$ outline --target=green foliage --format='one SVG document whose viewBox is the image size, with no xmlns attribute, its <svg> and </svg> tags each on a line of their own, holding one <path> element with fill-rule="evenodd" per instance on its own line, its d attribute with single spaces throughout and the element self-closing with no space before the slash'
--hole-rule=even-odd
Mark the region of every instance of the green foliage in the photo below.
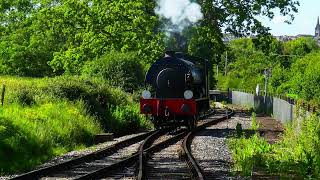
<svg viewBox="0 0 320 180">
<path fill-rule="evenodd" d="M 251 126 L 252 130 L 256 130 L 255 131 L 259 129 L 259 123 L 257 121 L 256 117 L 256 113 L 254 112 L 252 113 L 252 117 Z"/>
<path fill-rule="evenodd" d="M 17 99 L 18 103 L 24 106 L 27 105 L 29 106 L 35 103 L 35 102 L 32 92 L 26 89 L 20 89 L 22 90 L 18 90 L 16 94 L 17 94 Z"/>
<path fill-rule="evenodd" d="M 243 175 L 247 176 L 251 176 L 252 171 L 258 167 L 265 167 L 264 163 L 267 156 L 272 150 L 271 145 L 268 144 L 265 140 L 261 138 L 256 134 L 249 139 L 243 138 L 243 137 L 239 139 L 229 139 L 228 144 L 228 145 L 231 150 L 233 155 L 234 167 L 236 171 L 240 171 Z"/>
<path fill-rule="evenodd" d="M 251 39 L 254 45 L 256 50 L 258 50 L 262 51 L 265 55 L 276 54 L 282 54 L 283 50 L 283 46 L 282 42 L 279 41 L 274 38 L 273 36 L 269 35 L 260 35 L 256 37 L 258 38 Z M 243 47 L 241 47 L 245 49 L 247 48 Z"/>
<path fill-rule="evenodd" d="M 226 90 L 231 87 L 236 89 L 240 89 L 240 83 L 241 79 L 237 78 L 234 78 L 229 76 L 225 77 L 226 76 L 219 75 L 218 80 L 218 84 L 217 84 L 218 89 L 222 90 Z"/>
<path fill-rule="evenodd" d="M 80 74 L 84 65 L 88 62 L 96 60 L 113 51 L 126 52 L 137 52 L 138 57 L 145 63 L 150 63 L 154 61 L 164 52 L 165 34 L 160 32 L 162 28 L 160 18 L 155 15 L 156 1 L 136 0 L 109 1 L 85 0 L 81 1 L 73 0 L 61 0 L 57 1 L 49 0 L 22 0 L 20 1 L 5 1 L 1 3 L 0 10 L 0 74 L 6 74 L 37 77 L 50 76 L 65 74 Z M 261 33 L 267 31 L 256 18 L 260 14 L 273 18 L 273 9 L 279 8 L 282 15 L 288 16 L 293 20 L 293 13 L 297 12 L 298 1 L 290 0 L 265 0 L 257 2 L 248 0 L 244 3 L 228 0 L 226 1 L 199 1 L 204 18 L 197 24 L 187 29 L 183 34 L 187 41 L 183 48 L 190 53 L 210 60 L 210 62 L 218 64 L 225 47 L 222 40 L 223 36 L 221 27 L 226 27 L 226 31 L 238 36 L 246 35 L 250 32 Z M 170 47 L 180 46 L 185 43 L 177 38 L 168 43 L 176 44 Z"/>
<path fill-rule="evenodd" d="M 290 85 L 290 92 L 296 94 L 297 94 L 302 98 L 306 100 L 310 100 L 314 99 L 318 101 L 319 102 L 320 89 L 319 85 L 320 75 L 320 65 L 319 61 L 320 53 L 318 52 L 314 52 L 296 61 L 292 66 L 291 77 L 288 83 L 286 83 Z"/>
<path fill-rule="evenodd" d="M 65 101 L 59 101 L 61 102 L 47 103 L 35 106 L 28 107 L 24 107 L 18 104 L 12 104 L 0 109 L 0 166 L 3 173 L 12 173 L 17 171 L 26 170 L 48 159 L 74 149 L 81 146 L 81 144 L 91 144 L 93 139 L 94 134 L 101 132 L 98 122 L 91 116 L 87 115 L 85 108 L 84 103 L 80 101 L 73 103 Z"/>
<path fill-rule="evenodd" d="M 254 44 L 251 39 L 243 38 L 244 39 L 239 39 L 231 42 L 229 47 L 230 49 L 228 52 L 228 60 L 229 64 L 227 68 L 228 70 L 228 77 L 219 77 L 218 87 L 228 88 L 234 88 L 251 90 L 255 89 L 256 85 L 260 83 L 260 85 L 264 83 L 264 78 L 263 73 L 265 68 L 272 64 L 268 60 L 268 58 L 263 52 L 255 50 Z M 220 67 L 225 67 L 221 63 Z"/>
<path fill-rule="evenodd" d="M 272 70 L 272 75 L 269 82 L 270 82 L 269 85 L 271 91 L 276 93 L 278 94 L 282 94 L 289 91 L 290 87 L 287 83 L 289 81 L 290 77 L 290 70 L 284 68 L 279 64 L 275 66 L 274 66 Z"/>
<path fill-rule="evenodd" d="M 289 55 L 304 56 L 309 53 L 315 50 L 319 49 L 319 46 L 315 40 L 311 37 L 302 37 L 295 40 L 289 41 L 284 44 L 284 54 Z"/>
<path fill-rule="evenodd" d="M 319 101 L 320 89 L 317 82 L 320 80 L 319 64 L 318 60 L 320 56 L 319 51 L 319 47 L 313 39 L 304 37 L 291 41 L 283 43 L 284 44 L 269 36 L 259 36 L 254 39 L 246 38 L 238 39 L 230 42 L 227 53 L 229 63 L 227 67 L 228 73 L 226 77 L 220 76 L 218 79 L 218 87 L 223 89 L 232 88 L 253 91 L 259 83 L 261 88 L 265 82 L 264 69 L 271 69 L 271 75 L 268 79 L 268 91 L 277 94 L 294 94 L 294 98 L 301 98 L 307 100 L 312 100 Z M 224 65 L 221 61 L 220 67 L 224 67 Z"/>
<path fill-rule="evenodd" d="M 32 168 L 37 165 L 53 157 L 74 149 L 80 147 L 92 144 L 93 135 L 103 131 L 112 131 L 118 135 L 132 133 L 142 129 L 151 128 L 150 124 L 144 117 L 140 115 L 138 103 L 134 102 L 132 97 L 118 88 L 114 88 L 107 84 L 104 80 L 97 78 L 92 78 L 88 79 L 80 77 L 70 76 L 61 76 L 63 77 L 36 79 L 24 78 L 0 77 L 0 79 L 6 86 L 5 104 L 0 110 L 0 162 L 1 172 L 5 174 Z"/>
<path fill-rule="evenodd" d="M 79 74 L 83 65 L 88 61 L 98 58 L 113 50 L 124 52 L 136 51 L 141 59 L 147 62 L 151 62 L 158 57 L 163 50 L 163 35 L 154 31 L 157 27 L 158 19 L 154 14 L 155 2 L 146 2 L 145 0 L 123 1 L 91 1 L 87 0 L 81 1 L 74 0 L 64 1 L 40 0 L 34 1 L 24 0 L 23 3 L 7 2 L 0 6 L 0 29 L 3 29 L 0 34 L 0 74 L 13 74 L 23 76 L 44 76 L 59 75 L 63 73 L 72 74 Z"/>
<path fill-rule="evenodd" d="M 198 0 L 199 4 L 201 5 L 204 18 L 205 25 L 209 26 L 213 26 L 212 31 L 217 31 L 217 30 L 221 32 L 220 27 L 225 27 L 225 31 L 232 33 L 238 36 L 247 35 L 251 32 L 264 33 L 269 29 L 264 27 L 263 26 L 257 17 L 260 15 L 266 16 L 272 19 L 274 16 L 274 9 L 279 8 L 281 15 L 285 16 L 289 16 L 290 19 L 288 23 L 294 18 L 292 15 L 298 11 L 299 2 L 295 0 L 261 0 L 257 1 L 251 0 L 236 1 L 232 0 L 216 1 L 212 0 L 208 1 L 202 0 Z"/>
<path fill-rule="evenodd" d="M 235 162 L 235 168 L 242 171 L 246 175 L 250 175 L 253 168 L 266 170 L 272 173 L 277 173 L 284 177 L 293 177 L 297 178 L 306 177 L 318 179 L 320 176 L 320 154 L 319 150 L 320 144 L 320 121 L 319 117 L 313 115 L 313 116 L 306 118 L 306 117 L 301 120 L 299 126 L 297 121 L 292 124 L 288 124 L 286 127 L 285 133 L 280 141 L 275 144 L 270 145 L 263 139 L 255 135 L 248 139 L 244 138 L 236 139 L 231 139 L 229 142 L 229 147 L 231 148 Z"/>
<path fill-rule="evenodd" d="M 111 121 L 107 119 L 107 122 L 114 131 L 124 134 L 131 131 L 137 131 L 142 127 L 151 127 L 150 123 L 146 121 L 146 118 L 142 115 L 140 113 L 140 106 L 137 104 L 134 105 L 114 106 L 113 106 L 109 108 L 109 113 L 110 119 L 114 119 L 115 120 Z"/>
<path fill-rule="evenodd" d="M 204 58 L 209 60 L 209 62 L 213 64 L 217 64 L 220 57 L 219 55 L 223 52 L 225 47 L 221 39 L 222 35 L 219 31 L 215 31 L 211 29 L 209 25 L 209 27 L 205 26 L 201 26 L 193 29 L 190 33 L 191 38 L 190 36 L 188 47 L 188 53 L 192 55 Z"/>
<path fill-rule="evenodd" d="M 87 62 L 82 71 L 82 75 L 83 74 L 88 77 L 99 77 L 107 80 L 110 84 L 114 86 L 123 88 L 125 91 L 129 91 L 136 90 L 143 85 L 144 79 L 145 74 L 143 66 L 138 56 L 134 53 L 126 53 L 110 52 L 110 53 L 94 61 Z"/>
</svg>

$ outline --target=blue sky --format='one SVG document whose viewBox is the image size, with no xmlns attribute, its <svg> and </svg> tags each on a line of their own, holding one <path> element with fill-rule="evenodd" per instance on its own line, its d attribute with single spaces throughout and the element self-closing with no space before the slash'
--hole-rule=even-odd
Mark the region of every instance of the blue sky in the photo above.
<svg viewBox="0 0 320 180">
<path fill-rule="evenodd" d="M 273 20 L 270 21 L 268 18 L 262 17 L 260 18 L 265 26 L 267 26 L 271 28 L 270 32 L 274 35 L 288 35 L 309 34 L 314 35 L 314 31 L 316 24 L 318 16 L 320 16 L 320 0 L 299 0 L 300 2 L 300 7 L 298 7 L 299 11 L 296 15 L 295 13 L 295 19 L 291 25 L 289 25 L 283 22 L 286 18 L 281 16 L 276 13 L 276 15 Z"/>
</svg>

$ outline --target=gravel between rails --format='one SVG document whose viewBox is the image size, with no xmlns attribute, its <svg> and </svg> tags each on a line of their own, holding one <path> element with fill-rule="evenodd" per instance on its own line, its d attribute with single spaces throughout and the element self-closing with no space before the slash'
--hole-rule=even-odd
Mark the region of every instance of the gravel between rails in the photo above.
<svg viewBox="0 0 320 180">
<path fill-rule="evenodd" d="M 73 151 L 70 152 L 58 157 L 54 158 L 51 160 L 35 168 L 36 169 L 38 169 L 46 167 L 51 166 L 68 161 L 69 160 L 85 155 L 101 150 L 105 148 L 113 145 L 119 142 L 142 134 L 145 133 L 145 132 L 141 133 L 140 133 L 128 135 L 117 138 L 116 138 L 112 141 L 110 141 L 103 143 L 98 144 L 81 150 Z M 12 178 L 17 176 L 21 174 L 13 174 L 15 175 L 2 176 L 1 175 L 0 180 L 4 180 Z"/>
<path fill-rule="evenodd" d="M 185 161 L 180 157 L 181 153 L 182 140 L 181 140 L 176 143 L 167 147 L 159 152 L 157 152 L 151 156 L 147 163 L 148 168 L 147 171 L 147 175 L 148 179 L 164 179 L 168 180 L 179 179 L 191 179 L 189 172 L 189 169 Z"/>
<path fill-rule="evenodd" d="M 131 145 L 122 149 L 121 149 L 115 153 L 102 159 L 100 159 L 90 162 L 85 163 L 72 167 L 72 169 L 60 172 L 58 173 L 60 174 L 54 174 L 50 176 L 41 178 L 42 179 L 59 179 L 63 178 L 64 179 L 73 179 L 85 174 L 95 171 L 100 169 L 118 162 L 132 155 L 137 152 L 139 148 L 143 141 L 139 142 Z M 127 177 L 130 176 L 134 176 L 134 170 L 132 171 L 127 171 L 121 172 L 122 175 Z M 110 171 L 109 175 L 113 174 Z"/>
<path fill-rule="evenodd" d="M 194 137 L 191 147 L 193 155 L 198 162 L 200 166 L 203 170 L 205 174 L 206 179 L 242 179 L 239 177 L 233 177 L 231 173 L 232 173 L 231 164 L 232 166 L 232 156 L 230 151 L 226 143 L 227 136 L 230 135 L 231 130 L 235 129 L 237 124 L 240 123 L 243 129 L 249 129 L 251 126 L 251 117 L 246 115 L 245 113 L 237 113 L 231 118 L 215 125 L 211 126 L 200 132 Z"/>
<path fill-rule="evenodd" d="M 122 168 L 120 172 L 119 170 L 109 172 L 103 179 L 137 179 L 137 163 L 136 163 L 132 165 L 127 167 Z M 163 135 L 162 135 L 153 142 L 152 145 L 148 146 L 150 147 L 154 145 L 159 144 L 171 138 L 177 133 L 182 132 L 178 130 L 174 130 L 169 132 L 168 132 Z M 155 179 L 153 178 L 152 178 L 150 179 Z M 177 153 L 177 150 L 176 151 Z"/>
<path fill-rule="evenodd" d="M 136 163 L 132 165 L 127 167 L 124 167 L 121 172 L 113 171 L 112 171 L 107 175 L 105 175 L 107 176 L 101 179 L 103 180 L 116 180 L 114 179 L 121 180 L 133 180 L 137 179 L 136 175 L 137 163 Z"/>
</svg>

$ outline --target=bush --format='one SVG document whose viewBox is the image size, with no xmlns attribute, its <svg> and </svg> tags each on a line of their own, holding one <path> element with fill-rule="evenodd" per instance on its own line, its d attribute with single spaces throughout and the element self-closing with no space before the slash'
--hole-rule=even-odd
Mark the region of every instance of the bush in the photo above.
<svg viewBox="0 0 320 180">
<path fill-rule="evenodd" d="M 261 138 L 256 134 L 254 136 L 248 139 L 247 139 L 243 137 L 239 139 L 231 139 L 228 141 L 228 145 L 232 152 L 234 164 L 234 167 L 236 171 L 241 171 L 242 175 L 246 176 L 250 176 L 253 170 L 257 168 L 266 167 L 264 163 L 266 160 L 266 155 L 272 151 L 271 147 L 265 140 Z"/>
<path fill-rule="evenodd" d="M 140 114 L 140 108 L 138 104 L 137 104 L 133 106 L 132 105 L 118 106 L 113 106 L 108 109 L 109 113 L 109 118 L 106 119 L 111 128 L 112 129 L 122 134 L 126 134 L 127 132 L 131 132 L 138 131 L 143 127 L 147 127 L 151 128 L 150 124 L 146 121 L 144 116 Z M 111 122 L 110 119 L 114 119 Z"/>
<path fill-rule="evenodd" d="M 35 102 L 32 91 L 30 91 L 27 89 L 20 89 L 22 90 L 18 90 L 16 94 L 18 103 L 24 106 L 27 105 L 29 106 L 35 103 Z"/>
<path fill-rule="evenodd" d="M 113 132 L 117 135 L 122 134 L 126 134 L 151 127 L 149 123 L 144 117 L 140 115 L 138 102 L 133 101 L 132 97 L 118 88 L 114 88 L 107 84 L 104 80 L 96 78 L 86 79 L 87 78 L 62 76 L 62 77 L 38 79 L 24 78 L 0 77 L 1 81 L 7 86 L 4 106 L 0 110 L 0 172 L 8 174 L 12 172 L 29 169 L 55 156 L 85 145 L 90 145 L 94 134 L 104 131 L 109 131 Z"/>
<path fill-rule="evenodd" d="M 239 139 L 233 139 L 229 140 L 229 147 L 233 154 L 233 158 L 235 162 L 235 167 L 237 170 L 241 170 L 244 175 L 248 175 L 252 172 L 253 168 L 257 168 L 269 171 L 271 173 L 277 173 L 284 177 L 299 178 L 306 177 L 318 179 L 320 178 L 320 119 L 316 116 L 312 116 L 308 118 L 303 118 L 299 126 L 296 120 L 293 124 L 287 124 L 282 140 L 272 145 L 268 144 L 264 139 L 256 135 L 248 139 L 243 137 Z"/>
<path fill-rule="evenodd" d="M 109 81 L 110 84 L 114 86 L 123 88 L 125 91 L 130 92 L 139 88 L 139 86 L 143 85 L 144 79 L 144 70 L 143 66 L 140 61 L 139 57 L 134 53 L 127 53 L 111 52 L 96 60 L 86 63 L 83 69 L 82 74 L 89 77 L 99 77 Z"/>
</svg>

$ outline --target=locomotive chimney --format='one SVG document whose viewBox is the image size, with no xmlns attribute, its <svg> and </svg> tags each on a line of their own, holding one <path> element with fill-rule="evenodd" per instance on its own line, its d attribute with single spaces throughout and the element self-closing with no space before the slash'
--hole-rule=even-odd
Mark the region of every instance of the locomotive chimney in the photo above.
<svg viewBox="0 0 320 180">
<path fill-rule="evenodd" d="M 165 53 L 165 57 L 175 57 L 175 51 L 166 51 Z"/>
</svg>

